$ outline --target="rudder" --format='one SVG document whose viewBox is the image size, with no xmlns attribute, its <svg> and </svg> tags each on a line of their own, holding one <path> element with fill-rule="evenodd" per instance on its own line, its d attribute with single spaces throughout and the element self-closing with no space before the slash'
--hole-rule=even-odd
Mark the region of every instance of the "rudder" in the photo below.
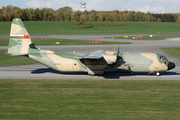
<svg viewBox="0 0 180 120">
<path fill-rule="evenodd" d="M 28 51 L 29 47 L 33 45 L 34 47 L 34 45 L 31 40 L 30 36 L 25 27 L 21 19 L 19 18 L 14 18 L 11 25 L 11 28 L 9 41 L 8 54 L 15 55 L 27 55 L 28 53 Z"/>
</svg>

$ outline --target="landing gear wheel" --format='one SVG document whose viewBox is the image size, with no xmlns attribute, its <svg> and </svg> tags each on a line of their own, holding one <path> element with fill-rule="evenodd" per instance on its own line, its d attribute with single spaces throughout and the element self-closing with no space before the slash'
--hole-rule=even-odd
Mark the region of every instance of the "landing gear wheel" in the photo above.
<svg viewBox="0 0 180 120">
<path fill-rule="evenodd" d="M 103 76 L 103 74 L 97 74 L 97 76 Z"/>
<path fill-rule="evenodd" d="M 158 72 L 156 72 L 156 76 L 160 76 L 160 73 Z"/>
<path fill-rule="evenodd" d="M 97 76 L 94 74 L 90 74 L 90 76 Z"/>
</svg>

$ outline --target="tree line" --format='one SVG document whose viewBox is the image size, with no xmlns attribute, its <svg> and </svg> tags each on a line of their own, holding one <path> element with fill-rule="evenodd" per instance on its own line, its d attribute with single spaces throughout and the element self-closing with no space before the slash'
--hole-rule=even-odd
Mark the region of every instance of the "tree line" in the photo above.
<svg viewBox="0 0 180 120">
<path fill-rule="evenodd" d="M 32 8 L 28 8 L 22 9 L 18 7 L 10 5 L 6 6 L 3 6 L 0 10 L 0 21 L 12 21 L 13 18 L 20 18 L 24 21 L 133 21 L 152 22 L 180 22 L 180 13 L 173 14 L 175 13 L 169 14 L 153 14 L 149 12 L 148 13 L 144 13 L 139 11 L 135 12 L 136 11 L 120 11 L 116 10 L 112 11 L 97 11 L 93 10 L 89 11 L 85 10 L 84 12 L 78 11 L 72 11 L 74 10 L 70 7 L 64 7 L 57 9 L 59 10 L 54 10 L 50 8 L 44 8 L 40 9 L 38 8 L 34 9 Z"/>
</svg>

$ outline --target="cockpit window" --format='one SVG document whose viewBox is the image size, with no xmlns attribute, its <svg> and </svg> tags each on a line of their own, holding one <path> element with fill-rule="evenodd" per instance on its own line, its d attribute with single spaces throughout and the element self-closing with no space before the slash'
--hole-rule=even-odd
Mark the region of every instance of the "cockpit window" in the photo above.
<svg viewBox="0 0 180 120">
<path fill-rule="evenodd" d="M 166 57 L 162 56 L 160 56 L 160 60 L 167 60 Z"/>
<path fill-rule="evenodd" d="M 160 63 L 163 63 L 167 66 L 169 62 L 167 58 L 163 55 L 159 54 L 157 54 L 158 60 Z"/>
</svg>

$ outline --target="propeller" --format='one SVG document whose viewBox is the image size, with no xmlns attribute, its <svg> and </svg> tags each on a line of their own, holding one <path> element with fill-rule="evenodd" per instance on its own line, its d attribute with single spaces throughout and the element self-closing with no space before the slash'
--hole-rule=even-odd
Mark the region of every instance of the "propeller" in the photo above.
<svg viewBox="0 0 180 120">
<path fill-rule="evenodd" d="M 123 58 L 120 56 L 119 55 L 119 46 L 118 48 L 116 60 L 116 66 L 119 67 L 119 60 Z"/>
</svg>

